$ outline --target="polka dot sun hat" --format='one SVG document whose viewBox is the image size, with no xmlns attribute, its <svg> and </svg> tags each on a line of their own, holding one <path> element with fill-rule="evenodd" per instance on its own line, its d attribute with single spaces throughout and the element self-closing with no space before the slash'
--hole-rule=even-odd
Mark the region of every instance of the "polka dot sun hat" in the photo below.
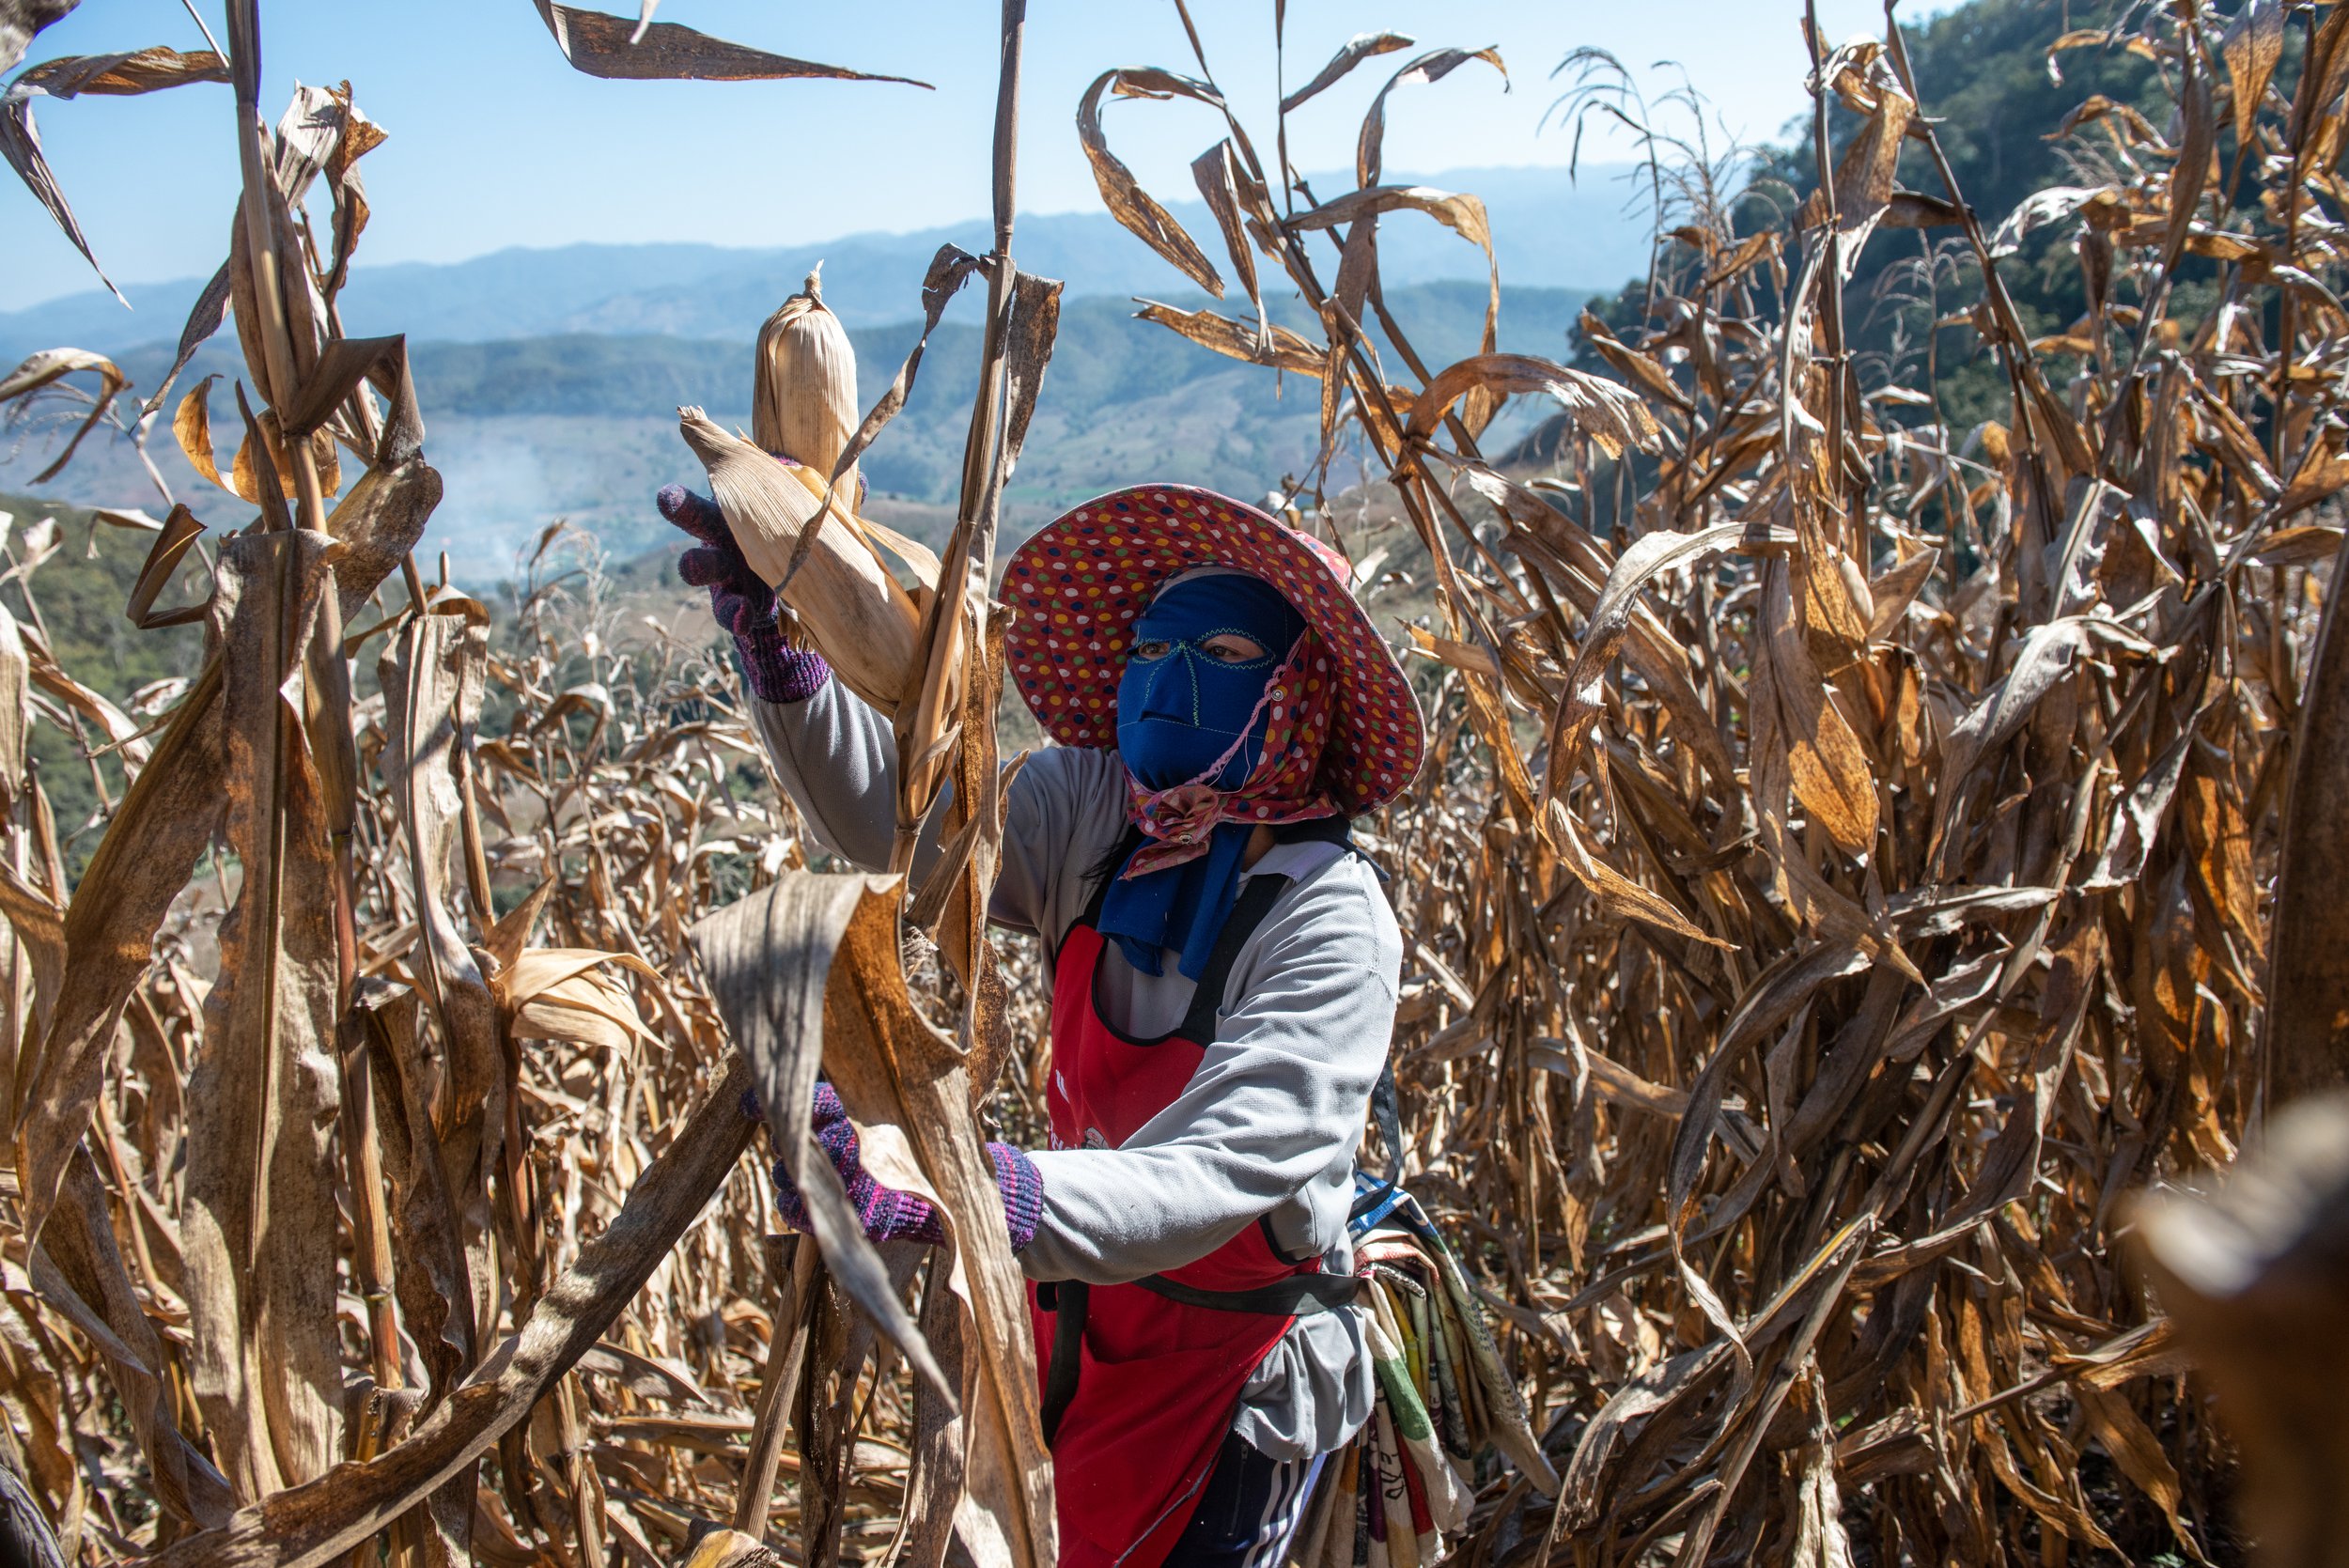
<svg viewBox="0 0 2349 1568">
<path fill-rule="evenodd" d="M 1012 555 L 1000 591 L 1016 612 L 1006 646 L 1010 676 L 1044 729 L 1064 745 L 1097 748 L 1115 746 L 1116 695 L 1135 622 L 1164 581 L 1196 567 L 1221 567 L 1246 572 L 1275 585 L 1308 622 L 1337 668 L 1336 713 L 1325 748 L 1319 780 L 1348 815 L 1363 815 L 1391 801 L 1408 784 L 1422 758 L 1424 733 L 1415 697 L 1396 660 L 1349 590 L 1347 563 L 1334 549 L 1248 505 L 1197 487 L 1161 484 L 1126 488 L 1083 504 L 1042 528 Z"/>
</svg>

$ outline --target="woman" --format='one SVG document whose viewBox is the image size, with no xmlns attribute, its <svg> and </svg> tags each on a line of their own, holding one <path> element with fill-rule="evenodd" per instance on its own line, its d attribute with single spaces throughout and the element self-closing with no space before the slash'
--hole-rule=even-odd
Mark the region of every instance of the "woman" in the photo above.
<svg viewBox="0 0 2349 1568">
<path fill-rule="evenodd" d="M 1346 1229 L 1353 1157 L 1390 1040 L 1400 969 L 1400 937 L 1374 868 L 1348 845 L 1347 819 L 1384 805 L 1408 783 L 1422 754 L 1420 714 L 1398 665 L 1348 590 L 1346 564 L 1330 549 L 1254 509 L 1198 489 L 1168 485 L 1121 489 L 1059 518 L 1016 551 L 1001 590 L 1016 610 L 1005 645 L 1011 679 L 1058 745 L 1032 755 L 1012 784 L 992 919 L 1044 939 L 1052 988 L 1050 1150 L 990 1145 L 1016 1251 L 1030 1281 L 1065 1564 L 1277 1564 L 1318 1468 L 1370 1415 L 1374 1373 L 1353 1309 Z M 712 505 L 672 486 L 659 499 L 664 516 L 704 542 L 679 562 L 736 641 L 759 727 L 784 783 L 817 840 L 857 866 L 883 867 L 893 845 L 894 746 L 889 724 L 776 632 L 772 594 L 746 567 Z M 940 1239 L 936 1217 L 919 1197 L 880 1188 L 860 1168 L 854 1134 L 828 1089 L 818 1091 L 817 1130 L 876 1239 Z"/>
</svg>

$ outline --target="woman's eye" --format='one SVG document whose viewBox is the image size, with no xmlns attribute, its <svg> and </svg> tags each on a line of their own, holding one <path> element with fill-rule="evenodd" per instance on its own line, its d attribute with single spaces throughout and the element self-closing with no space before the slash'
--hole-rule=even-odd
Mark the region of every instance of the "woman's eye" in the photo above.
<svg viewBox="0 0 2349 1568">
<path fill-rule="evenodd" d="M 1264 650 L 1248 639 L 1228 635 L 1215 637 L 1204 645 L 1203 651 L 1215 660 L 1230 663 L 1247 662 L 1263 657 Z"/>
<path fill-rule="evenodd" d="M 1137 642 L 1131 649 L 1130 657 L 1141 661 L 1154 661 L 1164 657 L 1170 651 L 1171 645 L 1166 640 L 1153 639 Z"/>
</svg>

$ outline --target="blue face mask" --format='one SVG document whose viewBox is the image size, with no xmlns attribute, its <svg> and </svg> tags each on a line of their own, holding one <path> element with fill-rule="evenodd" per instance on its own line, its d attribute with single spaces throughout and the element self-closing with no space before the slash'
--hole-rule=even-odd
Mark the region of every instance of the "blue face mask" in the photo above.
<svg viewBox="0 0 2349 1568">
<path fill-rule="evenodd" d="M 1135 778 L 1150 790 L 1165 789 L 1198 777 L 1245 736 L 1242 745 L 1206 784 L 1227 790 L 1242 785 L 1260 758 L 1269 715 L 1257 709 L 1266 688 L 1305 628 L 1304 619 L 1277 589 L 1256 578 L 1235 573 L 1192 579 L 1164 590 L 1135 623 L 1134 639 L 1118 691 L 1118 753 Z M 1226 632 L 1246 638 L 1265 651 L 1256 658 L 1237 660 L 1207 648 L 1207 641 Z"/>
</svg>

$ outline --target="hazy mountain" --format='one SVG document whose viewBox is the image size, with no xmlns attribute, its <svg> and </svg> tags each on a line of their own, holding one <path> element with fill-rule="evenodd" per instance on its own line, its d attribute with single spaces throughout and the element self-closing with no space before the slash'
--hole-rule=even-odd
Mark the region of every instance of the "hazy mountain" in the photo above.
<svg viewBox="0 0 2349 1568">
<path fill-rule="evenodd" d="M 722 421 L 747 426 L 752 358 L 743 342 L 670 336 L 575 334 L 474 343 L 416 342 L 411 352 L 428 427 L 427 449 L 447 482 L 426 548 L 446 551 L 474 580 L 506 567 L 516 548 L 558 516 L 592 528 L 619 554 L 653 547 L 666 535 L 649 502 L 660 484 L 700 476 L 675 429 L 678 404 L 701 403 Z M 1319 383 L 1224 359 L 1131 316 L 1130 303 L 1098 296 L 1068 302 L 1030 436 L 1009 494 L 1011 527 L 1019 534 L 1058 507 L 1138 478 L 1178 476 L 1251 499 L 1314 464 L 1318 445 Z M 977 329 L 949 321 L 934 335 L 911 398 L 863 464 L 880 516 L 915 533 L 936 532 L 939 505 L 954 499 L 979 350 Z M 1475 349 L 1486 293 L 1482 283 L 1439 282 L 1389 289 L 1389 305 L 1425 359 L 1440 365 Z M 62 502 L 154 507 L 154 490 L 126 442 L 96 436 L 45 494 Z M 1564 357 L 1566 330 L 1591 290 L 1505 289 L 1500 335 L 1504 349 Z M 215 527 L 241 523 L 248 507 L 196 478 L 161 424 L 149 448 L 178 494 Z M 918 321 L 851 329 L 864 398 L 878 396 L 919 334 Z M 25 491 L 64 432 L 54 423 L 0 444 L 0 487 Z M 160 343 L 123 352 L 120 362 L 138 386 L 156 385 L 171 356 Z M 182 385 L 211 372 L 241 374 L 232 333 L 206 347 Z M 235 446 L 234 401 L 224 384 L 211 400 L 223 466 Z"/>
<path fill-rule="evenodd" d="M 919 285 L 931 256 L 945 241 L 977 251 L 988 244 L 987 224 L 976 220 L 904 234 L 863 234 L 810 245 L 759 251 L 692 244 L 588 245 L 506 250 L 459 263 L 358 266 L 344 297 L 346 325 L 356 335 L 404 331 L 412 340 L 490 341 L 588 332 L 743 341 L 817 261 L 825 262 L 826 302 L 851 325 L 882 325 L 920 314 Z M 1479 193 L 1489 206 L 1503 280 L 1527 287 L 1605 288 L 1646 266 L 1645 226 L 1626 207 L 1628 191 L 1618 167 L 1592 166 L 1573 181 L 1562 168 L 1464 169 L 1393 179 Z M 1014 248 L 1024 269 L 1066 280 L 1069 296 L 1171 297 L 1190 287 L 1179 274 L 1101 211 L 1021 217 Z M 11 360 L 36 349 L 69 344 L 105 351 L 176 338 L 203 279 L 131 287 L 132 312 L 98 289 L 0 315 L 0 356 Z M 1408 213 L 1383 222 L 1379 239 L 1384 279 L 1390 286 L 1485 276 L 1482 254 L 1433 222 Z M 1221 251 L 1202 206 L 1170 204 L 1212 256 Z M 1318 182 L 1327 191 L 1348 183 L 1335 177 Z"/>
<path fill-rule="evenodd" d="M 648 502 L 659 484 L 696 474 L 675 431 L 675 407 L 698 402 L 724 420 L 748 424 L 750 339 L 764 318 L 822 260 L 827 301 L 852 329 L 866 399 L 886 384 L 919 334 L 919 284 L 939 244 L 987 245 L 986 225 L 971 221 L 908 234 L 863 234 L 809 246 L 749 251 L 694 244 L 589 245 L 501 252 L 456 264 L 359 267 L 342 299 L 346 329 L 354 335 L 405 332 L 446 497 L 427 543 L 474 575 L 505 567 L 517 545 L 557 516 L 595 528 L 616 551 L 647 548 L 664 534 Z M 1121 482 L 1176 475 L 1251 497 L 1314 465 L 1318 448 L 1318 383 L 1230 362 L 1131 317 L 1131 295 L 1195 305 L 1205 297 L 1104 212 L 1022 217 L 1015 249 L 1023 267 L 1067 282 L 1059 344 L 1009 499 L 1014 528 Z M 1616 169 L 1595 167 L 1575 181 L 1556 168 L 1456 170 L 1394 180 L 1479 193 L 1488 203 L 1503 279 L 1502 347 L 1564 358 L 1566 329 L 1585 299 L 1644 269 L 1647 243 Z M 864 464 L 877 502 L 920 532 L 955 495 L 978 352 L 974 287 L 934 338 L 916 394 Z M 1439 365 L 1474 350 L 1486 293 L 1482 253 L 1435 223 L 1407 213 L 1382 222 L 1378 237 L 1388 301 L 1423 356 Z M 133 312 L 96 290 L 0 316 L 0 369 L 36 349 L 70 344 L 116 355 L 140 392 L 158 385 L 201 279 L 132 287 Z M 59 502 L 152 505 L 156 498 L 135 454 L 121 441 L 94 438 L 47 494 Z M 0 436 L 0 482 L 23 490 L 56 449 L 67 411 L 54 405 L 42 419 Z M 149 450 L 176 490 L 216 525 L 241 522 L 242 505 L 197 479 L 160 424 Z M 210 372 L 242 375 L 233 331 L 206 346 L 182 386 Z M 224 384 L 212 405 L 224 461 L 236 443 L 233 401 Z M 1222 249 L 1201 206 L 1173 204 L 1211 255 Z M 1301 302 L 1283 291 L 1269 302 L 1277 316 L 1310 327 Z"/>
</svg>

